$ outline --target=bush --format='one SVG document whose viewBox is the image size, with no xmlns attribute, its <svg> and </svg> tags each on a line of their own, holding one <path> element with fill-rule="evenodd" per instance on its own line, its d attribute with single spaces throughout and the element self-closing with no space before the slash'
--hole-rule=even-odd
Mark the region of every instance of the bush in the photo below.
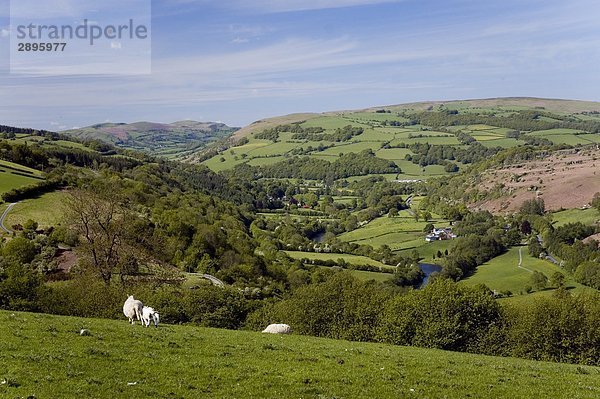
<svg viewBox="0 0 600 399">
<path fill-rule="evenodd" d="M 359 281 L 348 272 L 339 272 L 333 274 L 323 282 L 303 287 L 296 290 L 290 298 L 264 308 L 254 313 L 249 319 L 249 327 L 260 328 L 272 323 L 285 323 L 290 325 L 294 331 L 300 334 L 359 341 L 372 341 L 375 337 L 375 333 L 382 307 L 390 295 L 382 290 L 376 283 Z"/>
<path fill-rule="evenodd" d="M 585 262 L 579 265 L 575 273 L 575 279 L 580 283 L 591 287 L 596 289 L 600 289 L 600 264 L 593 262 Z"/>
<path fill-rule="evenodd" d="M 412 291 L 407 295 L 395 297 L 386 305 L 382 324 L 378 332 L 378 341 L 402 345 L 412 345 L 431 348 L 465 351 L 472 347 L 479 346 L 478 340 L 486 336 L 488 328 L 496 324 L 500 319 L 500 309 L 490 290 L 482 286 L 473 288 L 460 286 L 446 279 L 437 278 L 422 290 Z"/>
</svg>

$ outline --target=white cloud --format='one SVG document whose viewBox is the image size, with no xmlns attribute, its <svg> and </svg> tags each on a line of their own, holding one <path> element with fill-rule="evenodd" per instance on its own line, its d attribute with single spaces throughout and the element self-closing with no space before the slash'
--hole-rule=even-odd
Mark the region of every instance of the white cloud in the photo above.
<svg viewBox="0 0 600 399">
<path fill-rule="evenodd" d="M 10 36 L 10 30 L 6 28 L 1 28 L 0 31 L 0 38 L 5 38 Z"/>
<path fill-rule="evenodd" d="M 112 41 L 110 45 L 111 49 L 122 49 L 122 44 L 123 43 L 119 42 Z"/>
<path fill-rule="evenodd" d="M 231 43 L 238 44 L 248 43 L 249 41 L 249 39 L 247 38 L 235 37 L 231 42 Z"/>
</svg>

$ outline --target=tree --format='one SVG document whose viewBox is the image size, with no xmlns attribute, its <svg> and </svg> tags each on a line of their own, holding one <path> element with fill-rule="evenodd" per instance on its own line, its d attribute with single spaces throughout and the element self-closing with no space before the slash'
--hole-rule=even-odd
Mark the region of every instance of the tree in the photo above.
<svg viewBox="0 0 600 399">
<path fill-rule="evenodd" d="M 31 263 L 36 255 L 36 249 L 34 243 L 27 239 L 23 237 L 16 237 L 7 243 L 4 247 L 2 254 L 12 263 L 20 265 L 24 264 Z"/>
<path fill-rule="evenodd" d="M 556 271 L 558 272 L 553 273 L 553 274 L 550 281 L 551 285 L 556 287 L 559 288 L 563 287 L 565 282 L 565 276 L 563 273 Z"/>
<path fill-rule="evenodd" d="M 95 187 L 88 189 L 75 189 L 70 192 L 67 201 L 67 215 L 72 227 L 82 238 L 82 248 L 93 269 L 103 280 L 106 285 L 110 284 L 113 272 L 116 270 L 123 255 L 124 243 L 123 238 L 125 227 L 123 223 L 124 216 L 127 212 L 120 204 L 117 196 L 110 190 L 100 187 Z"/>
<path fill-rule="evenodd" d="M 391 208 L 388 213 L 388 217 L 391 218 L 398 216 L 398 210 L 395 208 Z"/>
<path fill-rule="evenodd" d="M 444 168 L 445 171 L 449 173 L 453 173 L 458 172 L 459 168 L 455 163 L 450 162 L 446 164 L 446 165 Z"/>
<path fill-rule="evenodd" d="M 425 233 L 429 233 L 433 231 L 434 227 L 435 226 L 431 223 L 427 223 L 423 230 Z"/>
<path fill-rule="evenodd" d="M 579 282 L 585 285 L 598 289 L 600 289 L 600 265 L 596 262 L 591 261 L 589 262 L 585 262 L 579 265 L 575 273 L 575 279 Z"/>
<path fill-rule="evenodd" d="M 522 224 L 521 222 L 520 230 L 523 234 L 527 235 L 531 234 L 532 230 L 530 222 L 527 220 L 523 220 Z"/>
<path fill-rule="evenodd" d="M 536 271 L 534 271 L 531 277 L 531 282 L 534 288 L 538 290 L 543 290 L 541 289 L 547 288 L 546 287 L 548 283 L 548 279 L 543 273 Z"/>
<path fill-rule="evenodd" d="M 538 258 L 540 255 L 544 250 L 544 249 L 539 242 L 537 238 L 538 237 L 532 237 L 528 245 L 528 250 L 529 254 L 533 257 Z"/>
<path fill-rule="evenodd" d="M 544 215 L 545 211 L 545 204 L 542 198 L 533 199 L 527 200 L 520 206 L 519 212 L 524 215 Z"/>
<path fill-rule="evenodd" d="M 596 208 L 600 213 L 600 192 L 596 192 L 594 196 L 591 203 L 592 207 Z"/>
</svg>

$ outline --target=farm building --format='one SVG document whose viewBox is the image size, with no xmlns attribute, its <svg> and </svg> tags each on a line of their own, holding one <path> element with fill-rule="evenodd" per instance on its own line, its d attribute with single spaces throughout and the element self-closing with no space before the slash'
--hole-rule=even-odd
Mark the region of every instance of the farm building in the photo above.
<svg viewBox="0 0 600 399">
<path fill-rule="evenodd" d="M 453 232 L 452 234 L 452 230 L 451 226 L 446 228 L 442 228 L 438 229 L 434 228 L 432 232 L 426 235 L 425 240 L 428 242 L 432 242 L 442 240 L 449 240 L 457 237 Z"/>
</svg>

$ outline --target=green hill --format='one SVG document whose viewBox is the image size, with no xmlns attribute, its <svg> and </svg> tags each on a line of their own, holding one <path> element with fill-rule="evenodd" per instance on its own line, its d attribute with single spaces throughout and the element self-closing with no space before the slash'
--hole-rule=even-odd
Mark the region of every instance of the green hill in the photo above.
<svg viewBox="0 0 600 399">
<path fill-rule="evenodd" d="M 131 149 L 171 158 L 181 156 L 204 147 L 209 143 L 228 137 L 237 130 L 222 123 L 187 121 L 182 121 L 169 124 L 142 122 L 128 124 L 122 123 L 104 123 L 78 129 L 68 130 L 61 133 L 83 140 L 97 139 L 126 149 Z"/>
<path fill-rule="evenodd" d="M 420 180 L 447 175 L 469 163 L 488 158 L 500 149 L 522 146 L 591 145 L 600 143 L 600 103 L 579 101 L 530 98 L 500 98 L 479 100 L 423 102 L 370 108 L 363 110 L 294 114 L 257 121 L 237 131 L 228 146 L 222 143 L 205 151 L 190 154 L 186 159 L 193 162 L 202 162 L 214 171 L 229 170 L 238 165 L 267 166 L 280 163 L 296 156 L 335 162 L 342 154 L 357 153 L 366 150 L 372 151 L 378 159 L 394 162 L 403 173 L 382 173 L 389 180 Z M 364 130 L 350 137 L 340 137 L 336 132 L 348 125 Z M 430 151 L 424 145 L 436 147 Z"/>
<path fill-rule="evenodd" d="M 514 398 L 550 397 L 555 398 L 591 398 L 600 396 L 600 368 L 529 361 L 378 344 L 367 344 L 299 336 L 280 336 L 241 331 L 233 331 L 182 326 L 160 325 L 158 329 L 130 325 L 124 320 L 119 321 L 65 317 L 0 311 L 0 397 L 70 398 L 89 397 L 99 398 L 216 397 L 273 398 L 277 397 L 330 398 L 388 397 L 455 398 L 475 397 Z M 82 328 L 89 330 L 89 335 L 79 335 Z"/>
</svg>

